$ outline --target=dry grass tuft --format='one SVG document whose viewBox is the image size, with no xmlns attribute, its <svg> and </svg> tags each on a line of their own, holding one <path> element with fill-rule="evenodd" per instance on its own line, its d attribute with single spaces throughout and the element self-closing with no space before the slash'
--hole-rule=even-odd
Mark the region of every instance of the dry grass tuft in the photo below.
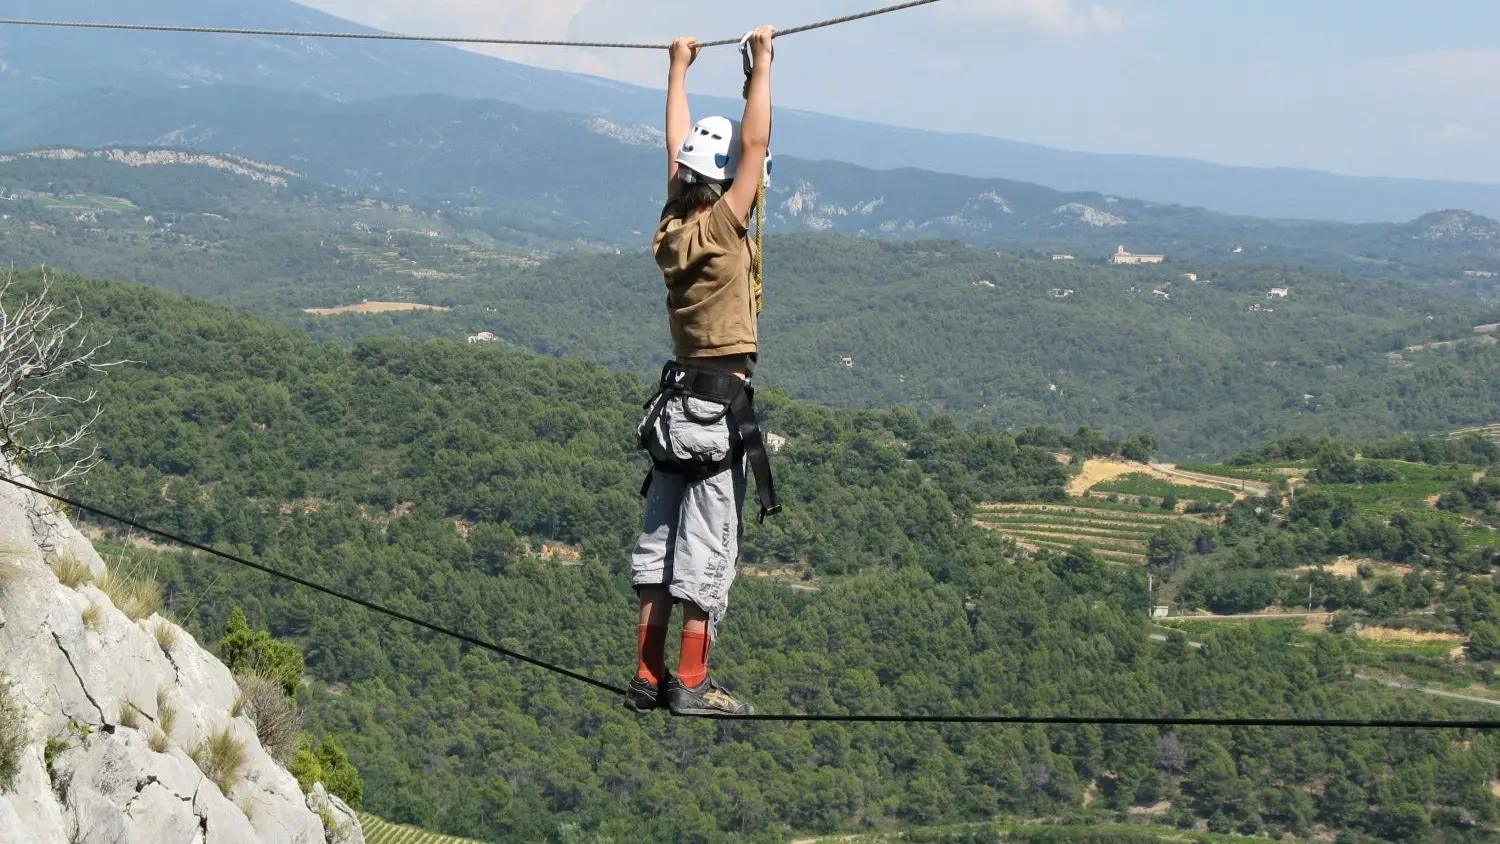
<svg viewBox="0 0 1500 844">
<path fill-rule="evenodd" d="M 109 596 L 114 605 L 133 621 L 139 621 L 150 616 L 160 610 L 162 605 L 161 589 L 154 575 L 146 573 L 138 565 L 125 569 L 106 569 L 97 586 Z"/>
<path fill-rule="evenodd" d="M 283 693 L 280 679 L 265 672 L 247 672 L 235 676 L 241 692 L 231 713 L 231 717 L 247 716 L 255 724 L 258 740 L 265 750 L 282 765 L 287 764 L 297 752 L 302 716 L 295 700 Z"/>
<path fill-rule="evenodd" d="M 159 618 L 153 629 L 156 642 L 164 654 L 169 654 L 179 641 L 178 629 L 168 620 L 164 618 Z"/>
<path fill-rule="evenodd" d="M 94 632 L 99 632 L 104 616 L 104 609 L 102 605 L 96 602 L 92 602 L 83 610 L 81 618 L 83 626 L 87 631 Z"/>
<path fill-rule="evenodd" d="M 25 550 L 21 547 L 5 543 L 0 543 L 0 588 L 20 581 L 25 575 L 25 570 L 21 562 L 25 555 Z"/>
<path fill-rule="evenodd" d="M 206 777 L 213 781 L 227 797 L 242 777 L 247 759 L 247 742 L 234 736 L 230 728 L 226 727 L 208 735 L 189 751 L 189 755 Z"/>
<path fill-rule="evenodd" d="M 63 585 L 69 588 L 76 588 L 90 582 L 93 578 L 92 572 L 87 563 L 80 560 L 70 550 L 60 558 L 54 569 L 55 574 Z"/>
<path fill-rule="evenodd" d="M 0 556 L 0 589 L 20 581 L 25 576 L 25 571 L 21 565 L 13 560 Z"/>
<path fill-rule="evenodd" d="M 119 725 L 131 729 L 140 730 L 143 714 L 138 705 L 128 699 L 121 704 L 118 721 Z"/>
<path fill-rule="evenodd" d="M 167 697 L 167 687 L 163 686 L 157 692 L 157 729 L 150 738 L 150 744 L 153 751 L 160 753 L 165 752 L 171 745 L 171 735 L 175 726 L 176 710 L 170 704 Z"/>
</svg>

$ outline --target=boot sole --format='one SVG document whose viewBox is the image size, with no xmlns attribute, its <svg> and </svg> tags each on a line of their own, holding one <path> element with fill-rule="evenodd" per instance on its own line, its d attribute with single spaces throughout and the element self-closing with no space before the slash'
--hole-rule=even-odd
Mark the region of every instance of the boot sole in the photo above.
<svg viewBox="0 0 1500 844">
<path fill-rule="evenodd" d="M 711 716 L 746 717 L 754 714 L 753 707 L 744 712 L 731 712 L 721 709 L 709 707 L 689 707 L 681 708 L 669 706 L 670 713 L 676 716 Z"/>
</svg>

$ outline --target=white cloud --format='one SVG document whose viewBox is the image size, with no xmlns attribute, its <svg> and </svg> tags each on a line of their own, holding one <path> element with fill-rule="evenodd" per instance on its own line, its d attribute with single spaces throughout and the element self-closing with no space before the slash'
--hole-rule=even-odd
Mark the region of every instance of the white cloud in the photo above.
<svg viewBox="0 0 1500 844">
<path fill-rule="evenodd" d="M 971 0 L 952 7 L 953 13 L 981 21 L 1028 25 L 1064 38 L 1072 38 L 1115 32 L 1122 26 L 1123 18 L 1120 12 L 1098 4 L 1075 4 L 1074 0 Z"/>
</svg>

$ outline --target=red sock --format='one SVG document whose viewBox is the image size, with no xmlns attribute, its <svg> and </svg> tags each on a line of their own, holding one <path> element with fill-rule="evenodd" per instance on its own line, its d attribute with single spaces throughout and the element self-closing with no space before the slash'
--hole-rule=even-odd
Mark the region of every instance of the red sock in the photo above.
<svg viewBox="0 0 1500 844">
<path fill-rule="evenodd" d="M 639 628 L 637 677 L 646 680 L 652 684 L 660 687 L 666 678 L 665 648 L 668 626 L 652 626 L 642 623 Z"/>
<path fill-rule="evenodd" d="M 695 633 L 684 630 L 681 639 L 681 651 L 678 676 L 684 686 L 691 689 L 700 686 L 708 676 L 708 661 L 710 642 L 707 633 Z"/>
</svg>

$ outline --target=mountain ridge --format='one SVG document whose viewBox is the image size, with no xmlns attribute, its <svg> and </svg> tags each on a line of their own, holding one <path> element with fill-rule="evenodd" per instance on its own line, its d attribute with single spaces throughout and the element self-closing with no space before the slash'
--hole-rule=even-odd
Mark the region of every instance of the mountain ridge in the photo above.
<svg viewBox="0 0 1500 844">
<path fill-rule="evenodd" d="M 496 100 L 473 101 L 430 94 L 339 104 L 315 97 L 225 87 L 136 94 L 109 89 L 89 90 L 0 125 L 0 149 L 58 144 L 89 148 L 118 145 L 139 148 L 168 143 L 203 152 L 228 152 L 286 166 L 317 180 L 361 191 L 402 195 L 408 201 L 506 210 L 521 229 L 541 223 L 584 240 L 623 245 L 639 243 L 660 212 L 660 162 L 655 127 L 608 118 L 539 111 Z M 870 237 L 957 237 L 976 244 L 1106 256 L 1121 246 L 1189 261 L 1222 260 L 1236 249 L 1255 250 L 1263 258 L 1334 265 L 1355 274 L 1378 272 L 1452 277 L 1466 270 L 1500 270 L 1500 241 L 1484 239 L 1413 240 L 1401 234 L 1410 224 L 1352 224 L 1251 218 L 1094 192 L 1064 193 L 1026 182 L 965 177 L 910 168 L 873 170 L 842 162 L 781 155 L 769 193 L 768 219 L 774 231 L 827 231 Z"/>
<path fill-rule="evenodd" d="M 10 116 L 107 81 L 137 90 L 163 86 L 251 85 L 350 101 L 405 93 L 443 93 L 464 98 L 497 97 L 523 106 L 651 124 L 659 120 L 662 92 L 596 77 L 541 69 L 436 44 L 304 42 L 300 51 L 275 38 L 49 30 L 0 29 L 0 116 Z M 1439 207 L 1462 207 L 1500 217 L 1500 185 L 1348 176 L 1286 168 L 1251 168 L 1164 157 L 1073 152 L 975 134 L 946 134 L 819 114 L 802 108 L 778 111 L 777 142 L 779 151 L 811 158 L 830 158 L 877 169 L 942 161 L 959 175 L 1038 182 L 1063 191 L 1098 191 L 1248 215 L 1360 221 L 1406 220 Z M 375 30 L 284 0 L 259 2 L 252 17 L 244 0 L 117 0 L 17 0 L 14 14 L 48 18 L 144 20 L 203 25 L 254 25 L 272 28 Z M 694 108 L 735 113 L 743 105 L 730 98 L 694 97 Z"/>
</svg>

